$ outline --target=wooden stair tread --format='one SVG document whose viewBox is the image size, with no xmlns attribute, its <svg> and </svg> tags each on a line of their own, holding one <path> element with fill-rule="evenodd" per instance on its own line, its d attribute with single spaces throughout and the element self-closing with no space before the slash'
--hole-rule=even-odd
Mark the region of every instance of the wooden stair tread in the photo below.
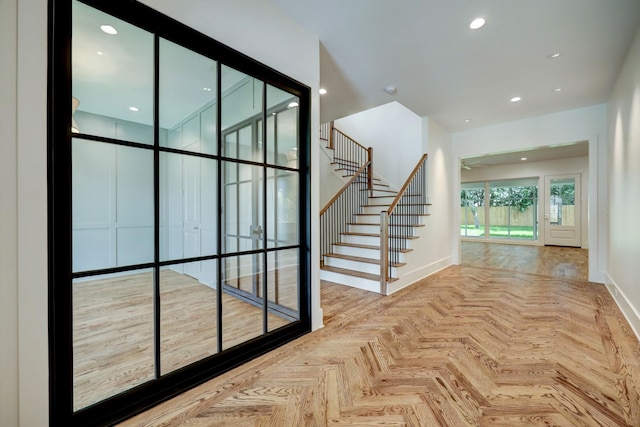
<svg viewBox="0 0 640 427">
<path fill-rule="evenodd" d="M 352 270 L 335 267 L 325 265 L 321 265 L 321 270 L 343 274 L 347 275 L 361 278 L 375 281 L 380 282 L 380 275 L 378 275 Z M 393 282 L 399 279 L 390 277 L 386 280 L 389 283 Z"/>
<path fill-rule="evenodd" d="M 378 265 L 380 265 L 380 260 L 378 259 L 362 257 L 332 253 L 323 255 L 326 257 L 334 258 L 364 263 Z M 396 262 L 396 263 L 389 262 L 389 267 L 400 267 L 406 265 L 406 263 L 400 263 Z"/>
</svg>

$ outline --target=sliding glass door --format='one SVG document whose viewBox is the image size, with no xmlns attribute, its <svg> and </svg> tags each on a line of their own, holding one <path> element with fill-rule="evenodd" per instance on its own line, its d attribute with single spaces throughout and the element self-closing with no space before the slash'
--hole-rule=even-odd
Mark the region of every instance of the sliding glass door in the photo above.
<svg viewBox="0 0 640 427">
<path fill-rule="evenodd" d="M 308 188 L 309 89 L 137 3 L 126 13 L 104 2 L 56 1 L 52 49 L 70 54 L 69 63 L 52 58 L 50 123 L 50 202 L 51 421 L 53 425 L 109 425 L 310 330 L 308 252 Z"/>
</svg>

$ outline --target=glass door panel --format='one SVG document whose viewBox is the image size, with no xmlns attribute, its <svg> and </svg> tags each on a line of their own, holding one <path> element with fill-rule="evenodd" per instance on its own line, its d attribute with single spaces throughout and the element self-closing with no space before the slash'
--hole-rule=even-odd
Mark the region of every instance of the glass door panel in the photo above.
<svg viewBox="0 0 640 427">
<path fill-rule="evenodd" d="M 74 280 L 72 285 L 73 323 L 73 410 L 77 411 L 105 399 L 154 379 L 155 375 L 154 361 L 153 274 L 147 269 L 130 271 L 124 274 L 114 275 L 99 275 L 88 278 Z"/>
<path fill-rule="evenodd" d="M 215 284 L 207 285 L 194 278 L 182 273 L 189 268 L 181 264 L 164 267 L 160 270 L 160 314 L 161 318 L 160 333 L 160 354 L 161 374 L 163 375 L 217 353 L 217 297 Z M 216 260 L 202 262 L 205 275 L 214 277 L 216 269 Z"/>
<path fill-rule="evenodd" d="M 223 282 L 229 291 L 222 293 L 222 349 L 225 350 L 259 336 L 264 333 L 264 309 L 251 298 L 254 290 L 262 286 L 263 280 L 261 257 L 254 255 L 242 255 L 222 258 Z"/>
<path fill-rule="evenodd" d="M 461 217 L 460 231 L 462 237 L 485 237 L 485 223 L 484 219 L 485 193 L 484 183 L 461 183 L 460 205 L 461 209 L 460 219 Z"/>
<path fill-rule="evenodd" d="M 570 246 L 577 247 L 581 246 L 581 174 L 567 174 L 569 175 L 545 176 L 545 245 Z"/>
</svg>

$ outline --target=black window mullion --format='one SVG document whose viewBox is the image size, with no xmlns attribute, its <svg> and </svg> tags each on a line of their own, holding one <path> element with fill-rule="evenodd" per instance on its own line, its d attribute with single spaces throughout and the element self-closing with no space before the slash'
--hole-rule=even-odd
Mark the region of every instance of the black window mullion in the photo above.
<svg viewBox="0 0 640 427">
<path fill-rule="evenodd" d="M 159 60 L 160 46 L 159 37 L 156 33 L 154 36 L 154 96 L 153 128 L 154 148 L 154 264 L 153 284 L 154 302 L 154 364 L 155 378 L 158 379 L 161 375 L 161 356 L 160 352 L 161 330 L 161 312 L 160 263 L 160 153 L 159 149 L 160 145 L 159 137 L 160 135 L 159 112 Z"/>
<path fill-rule="evenodd" d="M 265 335 L 268 331 L 268 279 L 268 258 L 267 253 L 268 241 L 267 237 L 268 233 L 267 210 L 267 179 L 268 181 L 267 160 L 268 139 L 267 130 L 267 84 L 263 82 L 262 89 L 262 121 L 261 125 L 262 129 L 262 146 L 263 150 L 262 163 L 262 189 L 263 193 L 262 202 L 262 214 L 263 232 L 262 236 L 263 250 L 262 256 L 263 264 L 262 268 L 263 274 L 262 286 L 263 288 L 263 332 Z M 276 198 L 274 193 L 274 199 Z"/>
<path fill-rule="evenodd" d="M 223 160 L 218 160 L 217 175 L 217 200 L 218 214 L 216 215 L 217 227 L 217 253 L 219 257 L 222 253 L 223 241 L 226 231 L 226 227 L 223 231 L 222 222 L 222 211 L 227 216 L 227 210 L 223 203 L 223 198 L 227 191 L 226 184 L 223 180 Z M 222 289 L 223 285 L 222 280 L 222 268 L 223 260 L 220 256 L 216 266 L 216 317 L 217 339 L 217 352 L 222 352 L 222 332 L 223 334 L 222 315 Z M 219 60 L 216 63 L 216 120 L 217 124 L 216 129 L 216 134 L 218 153 L 218 159 L 222 159 L 224 141 L 222 139 L 222 113 L 221 115 L 222 103 L 221 64 Z"/>
</svg>

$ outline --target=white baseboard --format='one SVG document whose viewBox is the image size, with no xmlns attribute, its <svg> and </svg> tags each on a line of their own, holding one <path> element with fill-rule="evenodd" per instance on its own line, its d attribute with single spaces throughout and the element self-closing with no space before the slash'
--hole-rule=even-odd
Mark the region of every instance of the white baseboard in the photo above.
<svg viewBox="0 0 640 427">
<path fill-rule="evenodd" d="M 640 313 L 630 304 L 628 299 L 609 275 L 610 274 L 605 274 L 605 286 L 611 295 L 625 317 L 639 341 L 640 341 Z"/>
<path fill-rule="evenodd" d="M 453 264 L 451 256 L 448 256 L 430 264 L 422 266 L 412 271 L 402 275 L 397 281 L 389 284 L 388 289 L 388 295 L 396 292 L 413 284 L 420 280 L 425 278 Z"/>
</svg>

